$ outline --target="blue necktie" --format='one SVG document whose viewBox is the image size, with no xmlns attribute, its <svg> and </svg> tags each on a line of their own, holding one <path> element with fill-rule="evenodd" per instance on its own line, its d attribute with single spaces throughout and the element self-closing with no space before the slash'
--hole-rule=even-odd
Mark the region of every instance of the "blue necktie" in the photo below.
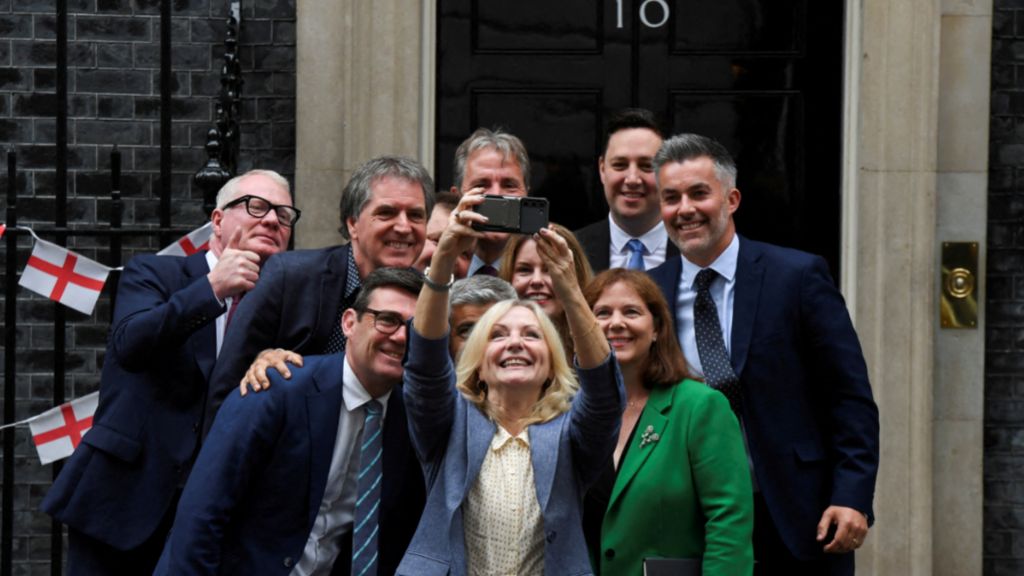
<svg viewBox="0 0 1024 576">
<path fill-rule="evenodd" d="M 358 487 L 353 534 L 352 576 L 376 576 L 378 555 L 378 515 L 381 492 L 382 468 L 382 406 L 378 401 L 372 400 L 365 405 L 366 414 L 360 454 L 360 464 L 357 482 Z"/>
<path fill-rule="evenodd" d="M 626 268 L 632 270 L 645 271 L 645 267 L 643 257 L 645 250 L 644 244 L 639 239 L 632 239 L 627 242 L 626 246 L 631 252 Z"/>
<path fill-rule="evenodd" d="M 696 344 L 707 385 L 722 392 L 729 401 L 734 412 L 739 415 L 742 396 L 741 387 L 733 370 L 727 353 L 716 307 L 709 290 L 710 285 L 718 275 L 716 271 L 709 268 L 699 271 L 693 284 L 697 294 L 694 306 L 694 325 Z"/>
</svg>

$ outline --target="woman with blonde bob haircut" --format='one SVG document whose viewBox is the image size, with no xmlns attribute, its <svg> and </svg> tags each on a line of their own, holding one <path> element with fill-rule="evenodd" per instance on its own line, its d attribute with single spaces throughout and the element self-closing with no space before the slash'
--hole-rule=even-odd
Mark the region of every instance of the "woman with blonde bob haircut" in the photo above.
<svg viewBox="0 0 1024 576">
<path fill-rule="evenodd" d="M 408 337 L 403 390 L 411 442 L 424 470 L 429 495 L 420 524 L 398 569 L 399 575 L 447 574 L 592 575 L 583 534 L 581 504 L 583 492 L 609 462 L 614 449 L 624 402 L 621 371 L 577 281 L 572 254 L 564 238 L 549 229 L 540 230 L 532 239 L 550 277 L 550 284 L 564 311 L 567 327 L 575 343 L 575 374 L 568 362 L 557 328 L 536 302 L 506 300 L 492 306 L 476 323 L 454 367 L 448 353 L 448 291 L 456 258 L 481 235 L 471 225 L 487 219 L 470 208 L 483 201 L 480 191 L 470 191 L 452 213 L 427 270 Z"/>
<path fill-rule="evenodd" d="M 535 302 L 507 300 L 496 304 L 479 320 L 463 349 L 467 360 L 459 363 L 456 371 L 457 387 L 464 397 L 493 419 L 497 417 L 487 400 L 486 383 L 480 380 L 478 374 L 488 342 L 488 337 L 494 324 L 515 306 L 531 309 L 537 319 L 545 341 L 551 350 L 552 375 L 547 382 L 543 395 L 533 407 L 532 413 L 522 421 L 524 426 L 538 422 L 545 422 L 568 410 L 573 396 L 579 387 L 566 358 L 558 331 L 552 322 Z"/>
</svg>

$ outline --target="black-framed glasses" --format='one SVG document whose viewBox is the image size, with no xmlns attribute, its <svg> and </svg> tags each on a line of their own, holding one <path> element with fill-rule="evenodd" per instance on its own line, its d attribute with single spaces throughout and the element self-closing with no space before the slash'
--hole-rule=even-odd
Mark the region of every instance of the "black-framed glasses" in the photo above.
<svg viewBox="0 0 1024 576">
<path fill-rule="evenodd" d="M 374 318 L 373 326 L 379 332 L 389 335 L 393 334 L 406 324 L 406 319 L 402 317 L 399 313 L 391 311 L 384 311 L 367 308 L 363 311 L 372 314 Z"/>
<path fill-rule="evenodd" d="M 274 204 L 261 197 L 253 195 L 244 195 L 227 203 L 223 206 L 222 210 L 226 210 L 236 205 L 244 203 L 247 213 L 254 218 L 262 218 L 268 214 L 271 210 L 275 211 L 278 221 L 282 226 L 291 227 L 297 222 L 301 215 L 301 211 L 291 206 L 285 205 Z"/>
</svg>

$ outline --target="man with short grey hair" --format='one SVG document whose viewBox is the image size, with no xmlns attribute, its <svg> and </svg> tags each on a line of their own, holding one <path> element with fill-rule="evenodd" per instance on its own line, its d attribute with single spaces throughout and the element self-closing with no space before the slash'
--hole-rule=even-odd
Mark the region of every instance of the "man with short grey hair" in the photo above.
<svg viewBox="0 0 1024 576">
<path fill-rule="evenodd" d="M 212 233 L 208 249 L 186 257 L 141 255 L 129 260 L 121 276 L 100 383 L 100 399 L 93 425 L 62 470 L 41 504 L 44 511 L 68 526 L 68 574 L 151 574 L 174 516 L 178 495 L 189 473 L 199 442 L 209 380 L 234 308 L 241 297 L 262 282 L 262 267 L 270 256 L 285 250 L 301 212 L 293 207 L 288 182 L 274 171 L 254 170 L 230 180 L 217 195 L 217 207 L 211 215 Z"/>
<path fill-rule="evenodd" d="M 412 265 L 422 251 L 425 237 L 426 224 L 434 205 L 433 181 L 423 166 L 414 160 L 398 156 L 382 156 L 369 161 L 356 170 L 343 191 L 340 202 L 340 226 L 338 232 L 352 245 L 352 255 L 359 270 L 360 277 L 365 278 L 372 270 L 382 267 L 407 267 Z"/>
<path fill-rule="evenodd" d="M 292 361 L 300 355 L 343 352 L 347 340 L 340 327 L 341 314 L 354 300 L 363 279 L 373 270 L 383 267 L 410 268 L 423 250 L 427 219 L 434 202 L 433 181 L 423 166 L 408 157 L 382 156 L 366 162 L 357 169 L 344 189 L 340 203 L 341 232 L 349 244 L 321 249 L 294 251 L 268 261 L 260 285 L 245 298 L 239 307 L 211 380 L 211 394 L 205 424 L 207 431 L 214 415 L 228 393 L 238 386 L 248 368 L 262 351 L 285 349 L 294 354 L 267 363 L 287 374 L 284 360 Z"/>
<path fill-rule="evenodd" d="M 669 237 L 682 254 L 649 272 L 672 308 L 677 334 L 691 373 L 727 396 L 746 437 L 755 489 L 754 550 L 757 574 L 810 574 L 853 576 L 854 551 L 863 544 L 873 517 L 872 502 L 879 461 L 879 419 L 859 341 L 842 298 L 822 257 L 760 242 L 737 235 L 733 214 L 740 206 L 736 164 L 727 149 L 712 138 L 686 133 L 665 141 L 654 158 L 661 214 Z"/>
<path fill-rule="evenodd" d="M 449 317 L 450 327 L 450 339 L 449 343 L 450 355 L 455 361 L 477 321 L 491 306 L 499 301 L 519 298 L 511 284 L 499 278 L 481 274 L 456 281 L 452 286 L 449 296 L 450 313 Z"/>
<path fill-rule="evenodd" d="M 529 188 L 530 164 L 525 146 L 519 138 L 500 129 L 479 128 L 460 144 L 455 154 L 454 167 L 454 184 L 450 191 L 460 195 L 474 189 L 483 189 L 485 194 L 511 196 L 527 196 Z M 509 233 L 488 232 L 478 239 L 468 273 L 471 277 L 477 274 L 496 275 L 501 254 L 509 238 Z"/>
</svg>

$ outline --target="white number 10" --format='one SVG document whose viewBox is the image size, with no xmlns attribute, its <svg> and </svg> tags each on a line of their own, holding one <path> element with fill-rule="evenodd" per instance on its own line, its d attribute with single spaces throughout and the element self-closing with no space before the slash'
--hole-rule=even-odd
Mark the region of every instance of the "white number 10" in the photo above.
<svg viewBox="0 0 1024 576">
<path fill-rule="evenodd" d="M 657 28 L 662 26 L 669 20 L 670 8 L 666 0 L 643 0 L 639 7 L 639 16 L 642 23 L 649 28 Z M 647 13 L 648 9 L 651 4 L 657 4 L 661 9 L 661 19 L 656 22 L 649 20 Z M 617 16 L 617 28 L 623 28 L 623 0 L 616 0 Z"/>
</svg>

